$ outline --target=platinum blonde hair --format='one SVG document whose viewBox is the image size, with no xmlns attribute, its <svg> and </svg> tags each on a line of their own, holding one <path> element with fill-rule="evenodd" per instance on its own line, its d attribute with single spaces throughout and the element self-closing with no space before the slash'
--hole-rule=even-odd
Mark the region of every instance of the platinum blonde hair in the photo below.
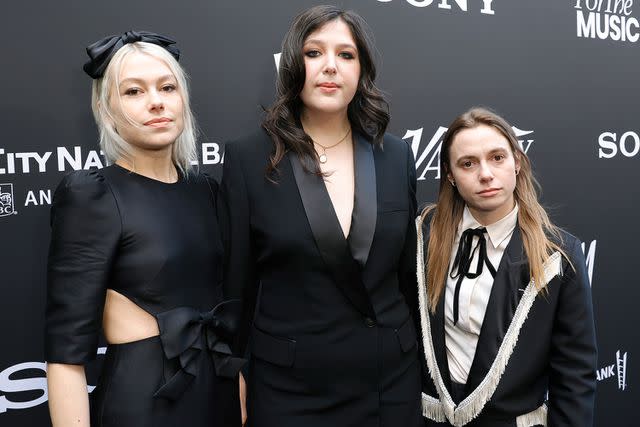
<svg viewBox="0 0 640 427">
<path fill-rule="evenodd" d="M 182 96 L 183 106 L 183 117 L 184 129 L 172 146 L 172 161 L 181 172 L 186 173 L 191 167 L 191 162 L 197 160 L 196 139 L 197 134 L 194 117 L 190 105 L 188 82 L 188 77 L 185 71 L 173 56 L 163 48 L 154 44 L 143 42 L 128 43 L 118 50 L 111 59 L 106 69 L 103 77 L 93 81 L 91 106 L 96 123 L 99 129 L 99 138 L 100 146 L 109 164 L 113 163 L 120 158 L 132 160 L 132 152 L 130 144 L 117 133 L 114 124 L 119 113 L 113 111 L 110 100 L 112 95 L 120 98 L 119 90 L 111 90 L 120 86 L 119 78 L 123 60 L 132 53 L 140 53 L 148 55 L 163 61 L 169 68 L 176 79 L 178 93 Z M 135 125 L 139 125 L 126 116 L 124 119 Z"/>
</svg>

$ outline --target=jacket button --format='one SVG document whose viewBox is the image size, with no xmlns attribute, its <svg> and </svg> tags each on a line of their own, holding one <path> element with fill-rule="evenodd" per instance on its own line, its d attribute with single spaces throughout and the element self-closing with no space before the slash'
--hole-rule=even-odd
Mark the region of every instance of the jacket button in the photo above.
<svg viewBox="0 0 640 427">
<path fill-rule="evenodd" d="M 366 317 L 364 321 L 365 321 L 365 325 L 370 328 L 376 326 L 376 321 L 369 317 Z"/>
</svg>

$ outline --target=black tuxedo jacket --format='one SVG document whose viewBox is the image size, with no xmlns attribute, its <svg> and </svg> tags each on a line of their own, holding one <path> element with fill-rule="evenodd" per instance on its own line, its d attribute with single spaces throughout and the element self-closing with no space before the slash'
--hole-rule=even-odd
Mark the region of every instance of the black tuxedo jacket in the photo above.
<svg viewBox="0 0 640 427">
<path fill-rule="evenodd" d="M 380 419 L 386 391 L 397 408 L 406 408 L 399 420 L 410 425 L 420 422 L 420 378 L 415 329 L 405 293 L 415 302 L 415 164 L 408 144 L 395 137 L 385 134 L 383 146 L 373 146 L 361 136 L 354 134 L 355 195 L 351 229 L 348 238 L 344 236 L 322 178 L 305 172 L 299 157 L 289 152 L 278 165 L 278 173 L 268 177 L 264 175 L 274 146 L 265 131 L 227 144 L 218 207 L 226 248 L 225 297 L 243 299 L 244 309 L 237 341 L 238 351 L 243 352 L 249 341 L 249 417 L 253 425 L 336 425 L 385 425 Z"/>
<path fill-rule="evenodd" d="M 555 257 L 548 272 L 547 292 L 536 293 L 529 277 L 529 267 L 523 247 L 520 230 L 517 225 L 497 271 L 462 401 L 456 406 L 455 414 L 448 408 L 446 394 L 450 394 L 451 386 L 445 343 L 444 316 L 444 296 L 440 301 L 434 314 L 427 314 L 426 303 L 421 302 L 421 324 L 424 330 L 428 316 L 430 333 L 424 332 L 423 348 L 432 346 L 433 352 L 423 351 L 428 365 L 431 357 L 431 369 L 426 368 L 423 389 L 423 412 L 431 414 L 426 419 L 426 426 L 465 425 L 479 427 L 525 426 L 541 424 L 545 417 L 547 426 L 554 427 L 564 426 L 581 427 L 592 426 L 596 381 L 595 375 L 597 355 L 590 286 L 587 276 L 584 255 L 579 241 L 572 235 L 564 232 L 562 246 L 573 264 L 573 269 L 564 258 Z M 428 222 L 422 226 L 423 257 L 425 264 L 429 234 Z M 439 424 L 428 418 L 435 418 L 446 422 Z M 540 409 L 548 392 L 548 402 Z M 463 423 L 479 412 L 471 422 Z M 427 396 L 438 399 L 437 404 Z M 446 421 L 443 412 L 449 412 Z"/>
</svg>

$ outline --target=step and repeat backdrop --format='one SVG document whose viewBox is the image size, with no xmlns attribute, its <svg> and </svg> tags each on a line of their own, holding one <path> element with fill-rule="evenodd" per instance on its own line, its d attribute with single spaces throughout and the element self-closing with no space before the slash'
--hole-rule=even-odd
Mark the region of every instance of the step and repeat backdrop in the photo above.
<svg viewBox="0 0 640 427">
<path fill-rule="evenodd" d="M 337 3 L 361 14 L 373 28 L 379 53 L 379 85 L 390 99 L 392 115 L 390 130 L 412 146 L 418 173 L 418 197 L 421 202 L 433 201 L 441 175 L 438 167 L 440 140 L 454 116 L 474 105 L 490 106 L 511 121 L 544 189 L 543 200 L 555 222 L 582 239 L 593 293 L 599 350 L 596 426 L 636 426 L 640 378 L 640 335 L 638 331 L 640 291 L 636 261 L 637 257 L 640 161 L 640 0 L 356 0 Z M 55 185 L 71 170 L 101 168 L 106 163 L 97 145 L 97 133 L 90 111 L 90 80 L 80 69 L 86 57 L 83 47 L 105 35 L 138 28 L 166 34 L 177 40 L 182 53 L 181 61 L 190 74 L 194 108 L 201 130 L 200 167 L 219 178 L 224 157 L 224 142 L 256 129 L 264 107 L 272 102 L 281 40 L 295 14 L 321 2 L 304 0 L 218 0 L 214 1 L 112 0 L 102 2 L 29 0 L 5 4 L 0 22 L 2 46 L 0 126 L 0 426 L 40 427 L 49 425 L 43 344 L 46 258 L 49 240 L 49 210 Z M 94 365 L 88 367 L 90 385 L 95 383 L 103 346 Z"/>
</svg>

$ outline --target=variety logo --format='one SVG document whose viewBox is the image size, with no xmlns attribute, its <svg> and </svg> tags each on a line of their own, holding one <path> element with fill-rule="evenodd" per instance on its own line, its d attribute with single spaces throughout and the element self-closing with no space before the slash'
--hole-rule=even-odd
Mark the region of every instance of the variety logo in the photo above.
<svg viewBox="0 0 640 427">
<path fill-rule="evenodd" d="M 618 387 L 619 391 L 625 391 L 627 387 L 626 379 L 627 365 L 627 352 L 622 353 L 619 349 L 615 356 L 615 363 L 602 367 L 596 371 L 596 375 L 597 381 L 602 381 L 610 379 L 617 379 Z"/>
<path fill-rule="evenodd" d="M 18 214 L 15 210 L 14 199 L 13 184 L 5 183 L 0 185 L 0 217 Z"/>
<path fill-rule="evenodd" d="M 276 68 L 276 71 L 280 71 L 279 70 L 280 61 L 282 53 L 280 52 L 273 55 L 274 56 L 274 60 Z"/>
<path fill-rule="evenodd" d="M 609 40 L 636 43 L 640 38 L 640 23 L 632 14 L 633 0 L 575 0 L 575 5 L 577 20 L 577 37 L 605 40 Z"/>
<path fill-rule="evenodd" d="M 599 135 L 598 142 L 599 146 L 598 155 L 599 158 L 605 158 L 609 159 L 617 156 L 619 153 L 626 157 L 635 157 L 640 151 L 640 135 L 637 133 L 632 131 L 628 131 L 620 135 L 618 139 L 618 133 L 606 131 Z"/>
<path fill-rule="evenodd" d="M 428 173 L 432 174 L 434 179 L 440 179 L 440 154 L 442 138 L 448 129 L 440 125 L 427 143 L 423 144 L 422 140 L 424 128 L 420 128 L 415 130 L 407 130 L 405 134 L 402 138 L 406 140 L 408 139 L 413 152 L 416 163 L 417 177 L 418 180 L 425 180 Z M 531 135 L 534 131 L 526 130 L 522 130 L 516 127 L 513 127 L 520 144 L 526 154 L 534 141 Z"/>
<path fill-rule="evenodd" d="M 46 375 L 46 362 L 24 362 L 7 368 L 0 372 L 0 414 L 7 412 L 7 410 L 15 410 L 32 408 L 41 404 L 48 400 L 48 393 Z M 40 392 L 37 397 L 29 401 L 11 399 L 13 393 L 35 392 L 34 391 Z M 103 355 L 106 351 L 106 347 L 101 347 L 97 349 L 97 355 Z M 95 386 L 86 386 L 90 394 L 95 388 Z M 33 374 L 36 371 L 38 375 L 25 378 L 26 374 Z"/>
<path fill-rule="evenodd" d="M 454 8 L 461 11 L 468 12 L 469 10 L 469 0 L 438 0 L 437 3 L 437 8 L 440 9 L 450 10 Z M 471 2 L 473 8 L 480 9 L 480 13 L 488 15 L 492 15 L 496 14 L 492 7 L 493 0 L 472 0 Z M 412 6 L 422 8 L 432 6 L 437 0 L 406 0 L 405 1 Z M 377 0 L 378 2 L 387 3 L 394 1 L 392 0 Z"/>
</svg>

